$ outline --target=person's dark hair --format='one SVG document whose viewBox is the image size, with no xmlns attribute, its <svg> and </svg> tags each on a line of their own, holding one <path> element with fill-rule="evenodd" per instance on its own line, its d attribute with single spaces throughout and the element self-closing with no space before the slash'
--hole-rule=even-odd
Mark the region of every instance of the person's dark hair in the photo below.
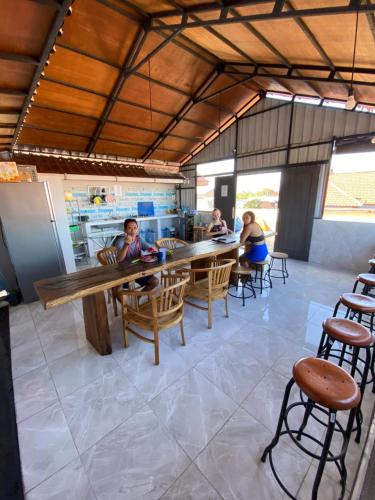
<svg viewBox="0 0 375 500">
<path fill-rule="evenodd" d="M 254 212 L 250 211 L 245 211 L 247 212 L 244 212 L 242 217 L 246 215 L 248 215 L 250 218 L 250 223 L 256 222 L 255 221 L 255 216 Z"/>
<path fill-rule="evenodd" d="M 131 218 L 129 218 L 124 221 L 124 228 L 125 232 L 129 223 L 135 223 L 137 226 L 138 228 L 138 224 L 136 220 L 137 219 Z"/>
</svg>

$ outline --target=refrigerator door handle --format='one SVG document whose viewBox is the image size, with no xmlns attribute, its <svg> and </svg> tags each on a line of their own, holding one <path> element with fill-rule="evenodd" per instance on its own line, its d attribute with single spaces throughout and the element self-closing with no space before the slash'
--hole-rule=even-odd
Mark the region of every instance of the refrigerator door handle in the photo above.
<svg viewBox="0 0 375 500">
<path fill-rule="evenodd" d="M 0 218 L 0 231 L 2 240 L 5 248 L 8 249 L 8 247 L 6 241 L 4 232 L 3 225 L 1 217 Z"/>
</svg>

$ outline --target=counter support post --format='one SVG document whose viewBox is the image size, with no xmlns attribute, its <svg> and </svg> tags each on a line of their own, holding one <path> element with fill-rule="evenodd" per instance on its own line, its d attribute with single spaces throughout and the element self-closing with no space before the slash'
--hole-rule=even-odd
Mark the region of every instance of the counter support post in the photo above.
<svg viewBox="0 0 375 500">
<path fill-rule="evenodd" d="M 112 348 L 108 320 L 105 296 L 104 292 L 98 292 L 95 294 L 87 296 L 82 299 L 83 305 L 83 311 L 86 335 L 87 339 L 97 351 L 100 355 L 107 355 L 112 353 Z"/>
</svg>

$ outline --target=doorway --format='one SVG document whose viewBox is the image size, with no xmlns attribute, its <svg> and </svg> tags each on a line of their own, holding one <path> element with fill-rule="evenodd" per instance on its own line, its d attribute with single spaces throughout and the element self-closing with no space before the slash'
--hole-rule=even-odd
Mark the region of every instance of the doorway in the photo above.
<svg viewBox="0 0 375 500">
<path fill-rule="evenodd" d="M 247 174 L 248 175 L 238 175 L 237 180 L 236 209 L 236 220 L 235 224 L 236 230 L 242 222 L 242 217 L 243 213 L 249 210 L 254 212 L 257 221 L 264 231 L 269 231 L 276 232 L 278 215 L 279 195 L 281 179 L 281 171 L 272 171 L 274 172 Z M 267 238 L 267 244 L 269 251 L 273 251 L 275 236 Z"/>
</svg>

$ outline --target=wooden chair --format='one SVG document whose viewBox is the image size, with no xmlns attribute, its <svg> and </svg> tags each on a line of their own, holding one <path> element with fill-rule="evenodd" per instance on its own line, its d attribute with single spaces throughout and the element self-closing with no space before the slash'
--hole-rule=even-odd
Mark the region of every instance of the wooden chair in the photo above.
<svg viewBox="0 0 375 500">
<path fill-rule="evenodd" d="M 96 255 L 98 260 L 101 265 L 106 265 L 117 264 L 117 258 L 118 248 L 114 247 L 108 247 L 98 251 Z M 117 302 L 116 299 L 117 291 L 117 287 L 115 287 L 108 291 L 108 303 L 112 302 L 113 307 L 115 316 L 118 316 Z"/>
<path fill-rule="evenodd" d="M 122 312 L 124 344 L 125 348 L 128 347 L 128 332 L 130 332 L 138 338 L 146 342 L 154 344 L 155 355 L 155 365 L 159 365 L 159 331 L 170 328 L 179 323 L 182 341 L 182 345 L 185 345 L 185 341 L 183 324 L 184 306 L 184 292 L 186 284 L 189 280 L 189 276 L 183 275 L 161 275 L 162 287 L 147 292 L 122 290 L 117 293 L 122 305 Z M 138 327 L 153 333 L 153 339 L 145 337 L 128 325 L 133 324 Z M 140 297 L 147 297 L 147 302 L 140 304 Z M 130 305 L 128 299 L 134 299 Z"/>
<path fill-rule="evenodd" d="M 155 242 L 156 246 L 159 250 L 161 248 L 173 249 L 177 248 L 180 246 L 187 246 L 190 244 L 185 241 L 177 238 L 168 237 L 170 238 L 162 238 L 158 240 Z"/>
<path fill-rule="evenodd" d="M 170 238 L 162 238 L 158 240 L 155 242 L 156 246 L 158 249 L 163 248 L 167 248 L 165 249 L 171 250 L 175 249 L 179 247 L 189 246 L 189 243 L 183 240 L 176 238 L 168 237 Z M 167 273 L 172 275 L 172 271 L 176 271 L 181 268 L 185 266 L 179 266 L 168 269 Z"/>
<path fill-rule="evenodd" d="M 212 302 L 217 300 L 224 299 L 225 305 L 226 317 L 228 317 L 228 308 L 227 299 L 229 280 L 232 267 L 237 261 L 234 259 L 218 259 L 210 262 L 209 267 L 188 269 L 187 268 L 179 270 L 178 273 L 189 273 L 192 279 L 191 284 L 187 285 L 185 295 L 185 303 L 202 310 L 208 311 L 208 328 L 212 328 Z M 207 303 L 207 307 L 188 301 L 186 297 L 190 297 Z M 199 273 L 207 277 L 195 279 L 195 275 Z"/>
</svg>

